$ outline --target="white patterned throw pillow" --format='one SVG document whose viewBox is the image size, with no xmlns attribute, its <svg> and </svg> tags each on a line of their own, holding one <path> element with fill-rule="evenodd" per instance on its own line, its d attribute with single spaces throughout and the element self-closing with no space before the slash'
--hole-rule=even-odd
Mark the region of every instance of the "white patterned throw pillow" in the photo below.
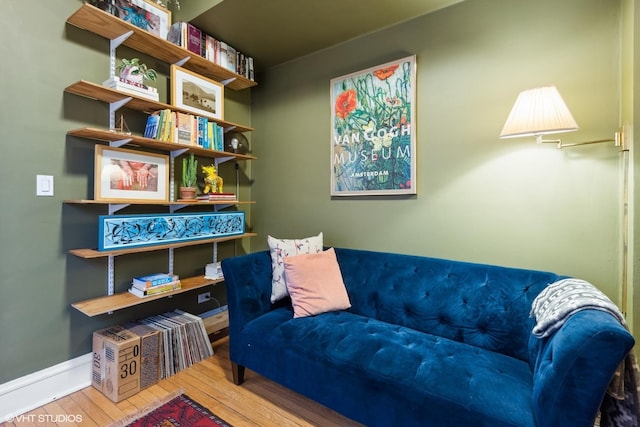
<svg viewBox="0 0 640 427">
<path fill-rule="evenodd" d="M 313 236 L 301 239 L 279 239 L 268 235 L 268 242 L 272 263 L 272 285 L 271 302 L 273 303 L 288 296 L 284 273 L 284 258 L 301 254 L 320 253 L 323 249 L 323 235 L 321 231 L 317 236 Z"/>
</svg>

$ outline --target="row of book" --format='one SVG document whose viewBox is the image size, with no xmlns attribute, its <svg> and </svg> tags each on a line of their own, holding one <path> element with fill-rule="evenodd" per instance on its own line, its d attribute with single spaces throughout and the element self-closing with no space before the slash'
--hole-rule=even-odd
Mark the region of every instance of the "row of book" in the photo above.
<svg viewBox="0 0 640 427">
<path fill-rule="evenodd" d="M 188 22 L 181 21 L 175 23 L 171 26 L 167 36 L 167 40 L 200 56 L 224 68 L 241 75 L 250 80 L 255 81 L 255 76 L 253 58 L 242 53 L 227 43 L 216 39 L 199 28 Z"/>
<path fill-rule="evenodd" d="M 161 370 L 160 378 L 164 379 L 205 359 L 213 356 L 213 350 L 202 319 L 198 316 L 177 309 L 171 312 L 149 317 L 138 322 L 160 331 L 162 337 L 159 355 Z"/>
<path fill-rule="evenodd" d="M 178 276 L 174 274 L 164 273 L 158 273 L 137 277 L 132 279 L 132 284 L 128 291 L 132 294 L 142 298 L 165 293 L 177 290 L 181 288 L 181 283 Z"/>
<path fill-rule="evenodd" d="M 209 120 L 205 117 L 170 110 L 169 108 L 154 112 L 148 116 L 143 136 L 161 141 L 172 142 L 189 145 L 220 151 L 224 151 L 224 128 L 215 122 Z"/>
</svg>

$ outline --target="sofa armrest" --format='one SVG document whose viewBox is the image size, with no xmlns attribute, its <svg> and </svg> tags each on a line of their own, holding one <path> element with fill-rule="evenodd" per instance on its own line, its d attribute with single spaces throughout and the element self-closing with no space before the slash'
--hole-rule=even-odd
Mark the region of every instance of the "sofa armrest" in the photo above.
<svg viewBox="0 0 640 427">
<path fill-rule="evenodd" d="M 224 259 L 221 263 L 225 281 L 229 313 L 229 321 L 230 337 L 235 336 L 248 322 L 271 310 L 270 298 L 272 283 L 271 260 L 269 250 L 253 253 Z"/>
<path fill-rule="evenodd" d="M 598 310 L 589 309 L 574 314 L 568 318 L 563 326 L 548 338 L 539 339 L 532 335 L 530 342 L 530 362 L 533 372 L 533 413 L 538 426 L 592 426 L 603 397 L 614 373 L 634 344 L 634 339 L 630 334 L 611 314 Z"/>
</svg>

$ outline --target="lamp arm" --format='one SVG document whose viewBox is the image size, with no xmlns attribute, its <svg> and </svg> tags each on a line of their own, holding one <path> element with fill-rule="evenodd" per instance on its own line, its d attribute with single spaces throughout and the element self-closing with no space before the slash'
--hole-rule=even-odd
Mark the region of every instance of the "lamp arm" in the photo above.
<svg viewBox="0 0 640 427">
<path fill-rule="evenodd" d="M 562 148 L 583 145 L 595 144 L 599 143 L 614 142 L 615 147 L 616 146 L 620 146 L 619 142 L 617 137 L 615 138 L 603 139 L 599 140 L 587 141 L 582 142 L 570 143 L 566 144 L 559 140 L 558 144 L 558 148 Z"/>
<path fill-rule="evenodd" d="M 610 142 L 614 142 L 614 146 L 621 147 L 623 151 L 628 151 L 629 149 L 625 142 L 623 133 L 622 129 L 614 133 L 614 138 L 596 140 L 580 142 L 570 143 L 563 143 L 561 139 L 550 140 L 546 140 L 542 139 L 542 135 L 537 135 L 536 138 L 537 143 L 556 143 L 558 148 L 563 148 L 576 146 L 593 144 Z"/>
</svg>

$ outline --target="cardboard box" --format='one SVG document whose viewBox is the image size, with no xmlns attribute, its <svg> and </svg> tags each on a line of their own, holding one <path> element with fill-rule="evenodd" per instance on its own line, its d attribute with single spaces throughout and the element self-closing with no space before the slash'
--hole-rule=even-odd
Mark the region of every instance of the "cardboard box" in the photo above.
<svg viewBox="0 0 640 427">
<path fill-rule="evenodd" d="M 92 385 L 99 390 L 113 401 L 118 402 L 134 395 L 140 391 L 140 337 L 134 333 L 120 326 L 115 326 L 93 332 L 93 356 Z"/>
<path fill-rule="evenodd" d="M 159 381 L 161 373 L 161 359 L 160 354 L 162 337 L 160 331 L 149 326 L 138 322 L 134 322 L 123 325 L 125 328 L 140 337 L 140 355 L 141 359 L 140 364 L 140 389 L 143 390 Z"/>
</svg>

